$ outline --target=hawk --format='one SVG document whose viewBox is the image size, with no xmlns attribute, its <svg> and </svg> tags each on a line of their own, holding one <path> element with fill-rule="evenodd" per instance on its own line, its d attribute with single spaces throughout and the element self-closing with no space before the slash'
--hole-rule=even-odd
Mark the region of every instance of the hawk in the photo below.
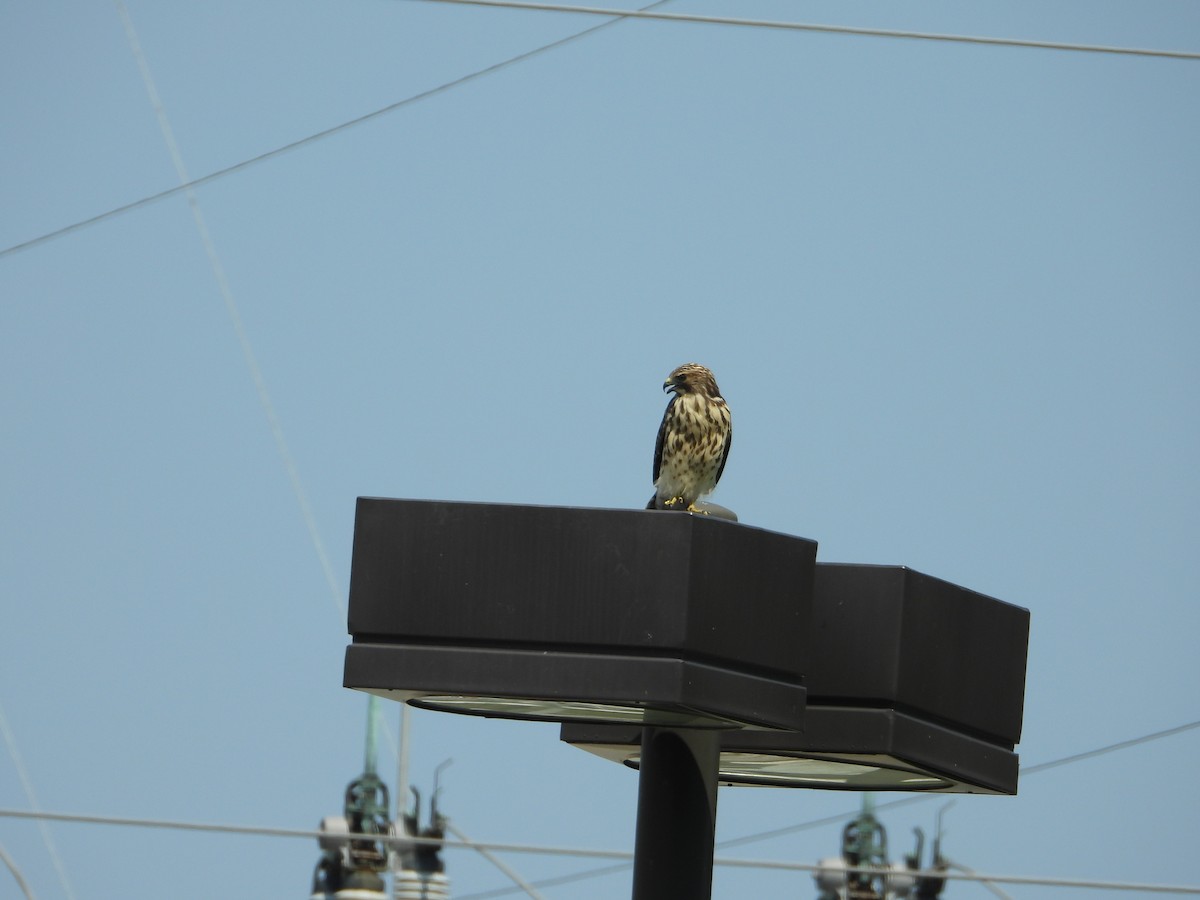
<svg viewBox="0 0 1200 900">
<path fill-rule="evenodd" d="M 653 467 L 655 494 L 646 509 L 697 511 L 694 504 L 700 497 L 712 492 L 720 478 L 728 455 L 732 436 L 731 413 L 710 370 L 696 363 L 687 363 L 676 368 L 665 381 L 662 390 L 674 393 L 665 411 L 657 437 Z"/>
</svg>

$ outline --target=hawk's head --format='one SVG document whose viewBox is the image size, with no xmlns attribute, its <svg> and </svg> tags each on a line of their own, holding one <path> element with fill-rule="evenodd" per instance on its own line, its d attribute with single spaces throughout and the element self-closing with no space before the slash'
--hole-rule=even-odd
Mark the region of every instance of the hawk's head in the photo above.
<svg viewBox="0 0 1200 900">
<path fill-rule="evenodd" d="M 673 371 L 664 383 L 663 388 L 664 392 L 674 392 L 677 396 L 692 393 L 699 393 L 711 398 L 721 398 L 720 392 L 712 372 L 705 367 L 696 363 L 687 363 L 680 366 Z"/>
</svg>

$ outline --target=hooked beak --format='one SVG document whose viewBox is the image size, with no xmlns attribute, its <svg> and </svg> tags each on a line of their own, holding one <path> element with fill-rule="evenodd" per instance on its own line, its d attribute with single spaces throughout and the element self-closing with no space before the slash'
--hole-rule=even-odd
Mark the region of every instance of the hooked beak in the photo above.
<svg viewBox="0 0 1200 900">
<path fill-rule="evenodd" d="M 674 379 L 668 378 L 663 384 L 662 388 L 664 392 L 670 392 L 674 390 L 677 385 L 677 383 Z"/>
</svg>

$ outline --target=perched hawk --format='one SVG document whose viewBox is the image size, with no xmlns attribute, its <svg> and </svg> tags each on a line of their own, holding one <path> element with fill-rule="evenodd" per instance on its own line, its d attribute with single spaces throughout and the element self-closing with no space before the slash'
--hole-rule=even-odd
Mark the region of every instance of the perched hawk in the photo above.
<svg viewBox="0 0 1200 900">
<path fill-rule="evenodd" d="M 665 411 L 656 442 L 653 471 L 656 492 L 646 508 L 695 511 L 694 505 L 698 498 L 711 492 L 721 477 L 730 447 L 732 431 L 730 410 L 722 396 L 712 372 L 700 364 L 688 363 L 673 370 L 662 388 L 673 393 Z"/>
</svg>

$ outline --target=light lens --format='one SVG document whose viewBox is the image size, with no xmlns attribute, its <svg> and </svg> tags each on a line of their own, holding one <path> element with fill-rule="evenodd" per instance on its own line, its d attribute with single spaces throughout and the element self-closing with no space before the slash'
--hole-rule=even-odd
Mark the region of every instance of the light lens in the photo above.
<svg viewBox="0 0 1200 900">
<path fill-rule="evenodd" d="M 633 705 L 622 705 L 569 700 L 548 700 L 524 698 L 486 697 L 459 695 L 426 695 L 409 701 L 411 705 L 435 710 L 491 717 L 559 721 L 581 721 L 601 723 L 620 723 L 669 727 L 716 728 L 740 727 L 738 722 L 684 711 L 676 711 Z"/>
<path fill-rule="evenodd" d="M 857 790 L 933 790 L 951 787 L 952 782 L 929 773 L 901 768 L 803 756 L 755 752 L 723 751 L 720 755 L 718 780 L 724 783 L 748 785 L 800 787 Z M 626 757 L 625 763 L 634 769 L 640 766 L 640 753 Z"/>
</svg>

